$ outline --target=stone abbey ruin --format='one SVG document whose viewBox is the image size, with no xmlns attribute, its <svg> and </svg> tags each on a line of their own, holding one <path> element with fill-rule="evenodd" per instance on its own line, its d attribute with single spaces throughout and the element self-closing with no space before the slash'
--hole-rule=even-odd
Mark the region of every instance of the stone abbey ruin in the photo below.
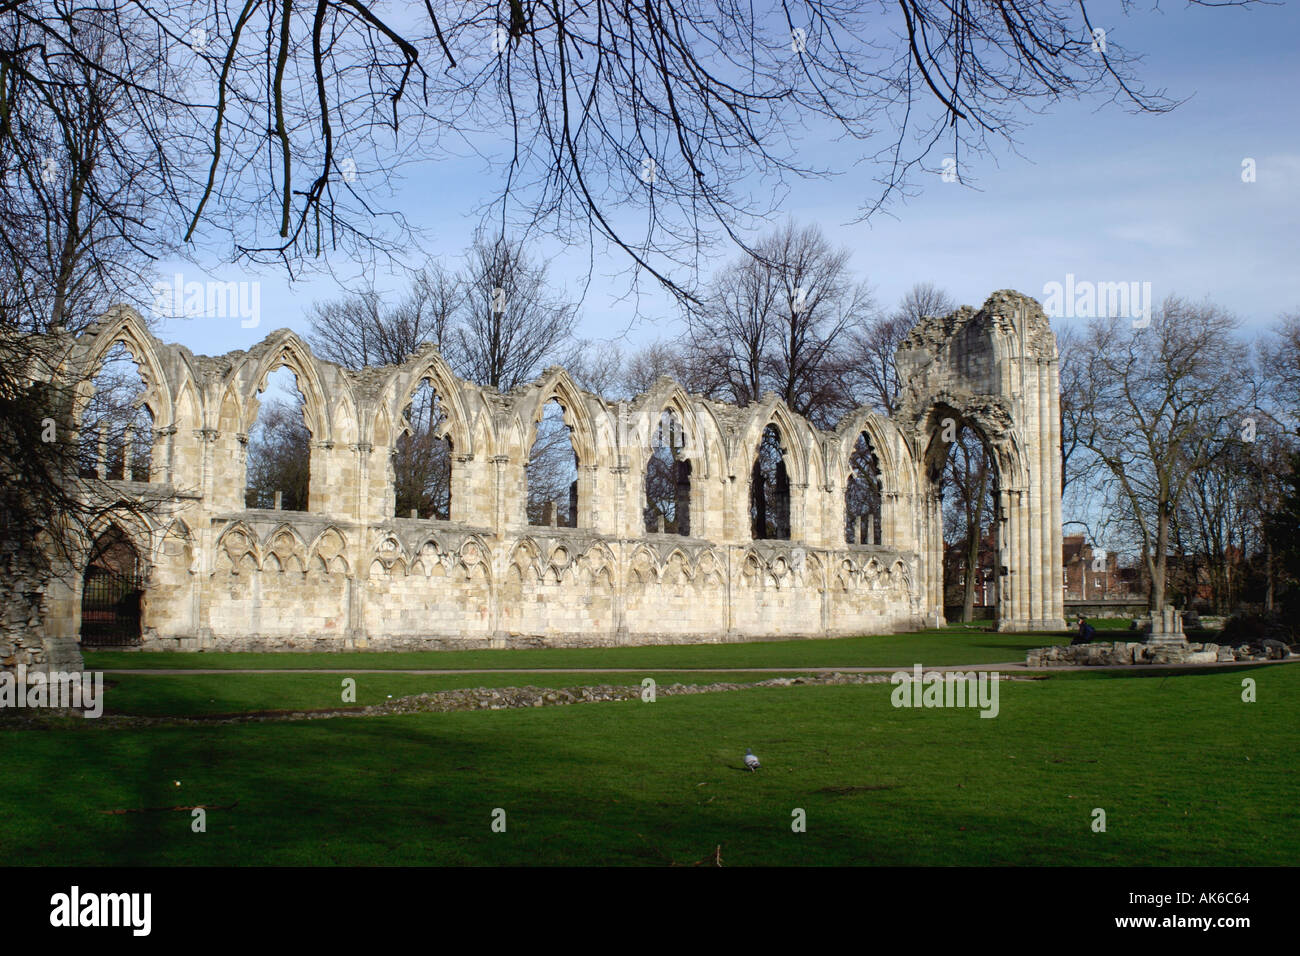
<svg viewBox="0 0 1300 956">
<path fill-rule="evenodd" d="M 630 401 L 612 402 L 578 388 L 560 367 L 506 394 L 458 379 L 431 345 L 396 366 L 351 370 L 317 359 L 297 334 L 281 329 L 248 350 L 210 358 L 155 339 L 135 311 L 121 306 L 61 345 L 65 374 L 88 402 L 93 373 L 112 346 L 125 346 L 140 371 L 154 432 L 146 474 L 105 475 L 121 495 L 156 493 L 161 504 L 142 515 L 104 518 L 94 532 L 114 548 L 138 569 L 135 647 L 182 650 L 322 650 L 604 645 L 854 635 L 930 627 L 943 622 L 940 474 L 955 428 L 972 427 L 995 455 L 997 476 L 997 619 L 1000 630 L 1062 629 L 1063 623 L 1058 353 L 1049 322 L 1034 299 L 1002 290 L 982 305 L 921 321 L 897 351 L 902 406 L 892 418 L 859 408 L 832 430 L 818 430 L 772 395 L 743 409 L 690 394 L 667 377 Z M 310 438 L 310 480 L 305 511 L 245 507 L 247 443 L 268 375 L 284 365 L 296 376 Z M 426 381 L 439 398 L 451 451 L 450 504 L 447 520 L 395 514 L 393 455 L 412 395 Z M 539 525 L 528 520 L 526 468 L 542 410 L 553 399 L 561 406 L 577 461 L 570 526 L 561 526 L 550 509 Z M 67 567 L 44 591 L 39 635 L 3 639 L 30 649 L 89 633 L 96 567 Z M 678 519 L 669 527 L 646 519 L 646 465 L 668 419 L 674 429 Z M 864 437 L 878 465 L 878 515 L 845 519 L 851 452 Z M 753 488 L 759 444 L 774 434 L 780 455 L 774 500 L 757 500 Z M 754 521 L 755 507 L 770 511 L 771 521 Z"/>
</svg>

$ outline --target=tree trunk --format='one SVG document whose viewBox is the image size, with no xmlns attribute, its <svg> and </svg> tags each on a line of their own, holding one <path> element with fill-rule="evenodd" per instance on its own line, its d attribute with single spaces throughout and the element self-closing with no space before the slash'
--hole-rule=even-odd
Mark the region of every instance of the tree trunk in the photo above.
<svg viewBox="0 0 1300 956">
<path fill-rule="evenodd" d="M 978 570 L 978 538 L 973 536 L 967 547 L 962 618 L 963 623 L 971 623 L 974 618 L 974 606 L 975 588 Z"/>
<path fill-rule="evenodd" d="M 1271 536 L 1265 534 L 1266 553 L 1265 551 L 1266 572 L 1265 610 L 1273 611 L 1275 607 L 1275 582 L 1273 548 Z"/>
<path fill-rule="evenodd" d="M 973 621 L 974 600 L 976 584 L 979 576 L 979 557 L 981 541 L 982 509 L 987 489 L 987 465 L 980 464 L 978 489 L 968 513 L 964 591 L 962 621 L 967 624 Z"/>
</svg>

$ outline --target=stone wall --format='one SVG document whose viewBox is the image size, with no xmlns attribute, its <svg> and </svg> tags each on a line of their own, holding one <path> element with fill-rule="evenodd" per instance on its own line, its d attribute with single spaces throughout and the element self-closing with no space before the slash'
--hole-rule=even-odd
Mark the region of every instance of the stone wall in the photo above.
<svg viewBox="0 0 1300 956">
<path fill-rule="evenodd" d="M 47 664 L 43 622 L 46 585 L 46 573 L 43 564 L 6 539 L 0 539 L 0 669 L 13 670 L 22 665 L 29 670 L 44 670 Z"/>
<path fill-rule="evenodd" d="M 168 499 L 146 519 L 118 523 L 137 545 L 148 569 L 142 621 L 146 649 L 345 649 L 663 643 L 886 632 L 942 623 L 942 546 L 936 471 L 948 449 L 940 434 L 952 419 L 977 429 L 997 455 L 1001 496 L 999 626 L 1007 631 L 1062 625 L 1056 342 L 1037 302 L 1003 291 L 983 306 L 921 323 L 899 353 L 904 405 L 894 418 L 856 409 L 833 430 L 818 430 L 771 394 L 743 409 L 691 394 L 666 377 L 631 401 L 610 401 L 582 390 L 558 367 L 506 395 L 459 379 L 431 346 L 397 366 L 351 370 L 318 359 L 293 331 L 278 330 L 249 350 L 209 358 L 155 339 L 131 308 L 116 308 L 67 346 L 64 373 L 89 395 L 89 379 L 109 348 L 120 341 L 138 361 L 156 427 L 150 489 Z M 244 509 L 246 445 L 268 374 L 283 365 L 296 375 L 312 437 L 309 512 Z M 450 521 L 395 517 L 391 458 L 412 393 L 428 379 L 445 409 L 453 455 Z M 543 409 L 554 398 L 562 407 L 579 464 L 577 528 L 536 527 L 527 524 L 525 468 Z M 667 410 L 680 422 L 686 439 L 679 457 L 691 462 L 690 537 L 645 531 L 645 473 L 659 419 Z M 777 427 L 790 483 L 790 541 L 751 540 L 750 471 L 766 426 Z M 881 544 L 866 547 L 845 541 L 845 490 L 853 446 L 865 434 L 881 466 Z M 76 580 L 52 583 L 43 626 L 64 638 L 79 634 L 80 597 Z"/>
</svg>

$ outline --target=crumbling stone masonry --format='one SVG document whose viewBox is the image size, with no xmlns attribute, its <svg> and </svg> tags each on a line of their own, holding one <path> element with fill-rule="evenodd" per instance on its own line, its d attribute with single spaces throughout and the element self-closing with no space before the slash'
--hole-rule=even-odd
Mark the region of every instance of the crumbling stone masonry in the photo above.
<svg viewBox="0 0 1300 956">
<path fill-rule="evenodd" d="M 1063 628 L 1058 355 L 1050 325 L 1035 300 L 1003 290 L 983 304 L 919 323 L 896 354 L 904 395 L 894 418 L 859 408 L 832 431 L 819 431 L 772 395 L 743 409 L 689 394 L 666 377 L 630 402 L 611 402 L 582 390 L 559 367 L 507 394 L 465 382 L 428 346 L 399 366 L 352 371 L 318 359 L 293 331 L 279 330 L 249 350 L 209 358 L 153 338 L 133 309 L 119 306 L 66 346 L 65 375 L 85 382 L 112 345 L 122 342 L 139 364 L 155 426 L 149 485 L 169 502 L 149 520 L 120 522 L 147 568 L 141 622 L 144 649 L 315 650 L 604 645 L 851 635 L 942 624 L 942 504 L 936 483 L 955 427 L 975 427 L 997 458 L 1000 629 Z M 309 512 L 251 510 L 244 507 L 246 443 L 268 374 L 283 364 L 296 375 L 311 436 Z M 395 517 L 391 457 L 411 394 L 427 378 L 441 398 L 453 451 L 450 521 Z M 528 525 L 525 468 L 544 404 L 554 397 L 563 408 L 579 464 L 577 528 Z M 689 537 L 644 530 L 645 469 L 662 412 L 674 413 L 687 438 L 678 458 L 690 461 Z M 769 423 L 778 428 L 789 482 L 789 540 L 751 540 L 750 479 L 758 445 Z M 879 462 L 882 494 L 879 546 L 845 543 L 845 489 L 853 445 L 865 433 Z M 46 588 L 43 626 L 48 637 L 66 639 L 80 634 L 80 580 L 75 572 Z"/>
</svg>

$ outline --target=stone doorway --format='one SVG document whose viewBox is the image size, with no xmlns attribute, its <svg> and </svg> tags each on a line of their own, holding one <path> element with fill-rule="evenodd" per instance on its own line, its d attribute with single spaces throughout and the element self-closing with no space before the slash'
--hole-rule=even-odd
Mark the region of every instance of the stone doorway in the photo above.
<svg viewBox="0 0 1300 956">
<path fill-rule="evenodd" d="M 142 565 L 137 549 L 120 530 L 114 527 L 106 531 L 97 539 L 83 578 L 80 637 L 83 646 L 92 647 L 132 646 L 142 642 L 141 614 L 144 585 Z"/>
</svg>

